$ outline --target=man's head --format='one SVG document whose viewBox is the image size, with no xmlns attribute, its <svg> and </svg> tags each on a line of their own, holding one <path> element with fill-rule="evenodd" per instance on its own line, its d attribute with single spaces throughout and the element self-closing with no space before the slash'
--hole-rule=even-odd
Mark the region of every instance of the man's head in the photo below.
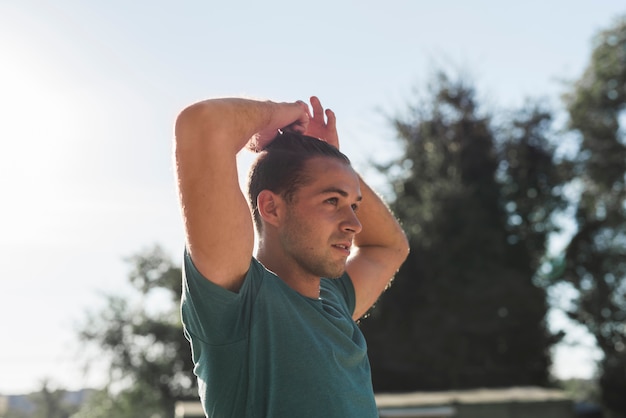
<svg viewBox="0 0 626 418">
<path fill-rule="evenodd" d="M 280 195 L 288 202 L 292 201 L 296 191 L 309 181 L 305 169 L 306 162 L 315 157 L 328 157 L 337 159 L 350 166 L 350 160 L 335 147 L 319 139 L 299 134 L 285 132 L 281 134 L 262 151 L 250 169 L 248 180 L 248 196 L 254 217 L 254 221 L 258 231 L 261 232 L 262 226 L 261 218 L 257 205 L 257 197 L 261 191 L 268 190 Z"/>
</svg>

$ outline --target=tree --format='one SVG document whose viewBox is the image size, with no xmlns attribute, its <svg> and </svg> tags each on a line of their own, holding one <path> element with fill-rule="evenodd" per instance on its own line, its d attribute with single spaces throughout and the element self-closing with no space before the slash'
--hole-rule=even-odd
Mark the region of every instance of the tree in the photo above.
<svg viewBox="0 0 626 418">
<path fill-rule="evenodd" d="M 36 407 L 36 412 L 31 416 L 34 418 L 69 418 L 72 413 L 78 408 L 68 405 L 64 400 L 67 391 L 60 389 L 50 390 L 48 381 L 44 381 L 41 391 L 31 395 L 31 399 L 34 403 Z"/>
<path fill-rule="evenodd" d="M 375 389 L 381 391 L 432 390 L 519 385 L 549 385 L 550 347 L 559 339 L 547 331 L 546 320 L 547 305 L 545 291 L 532 281 L 544 255 L 547 236 L 554 228 L 552 213 L 564 205 L 557 189 L 562 181 L 547 139 L 550 113 L 530 106 L 517 114 L 509 127 L 495 128 L 489 116 L 481 115 L 473 88 L 462 80 L 452 81 L 441 72 L 430 88 L 428 97 L 413 107 L 409 118 L 392 120 L 405 151 L 401 159 L 381 168 L 393 179 L 395 198 L 392 207 L 404 226 L 411 244 L 411 254 L 396 276 L 394 283 L 361 325 L 368 341 Z M 401 175 L 391 175 L 399 166 Z"/>
<path fill-rule="evenodd" d="M 571 318 L 586 326 L 595 339 L 604 356 L 600 366 L 601 372 L 600 383 L 604 404 L 618 416 L 626 417 L 626 316 L 626 111 L 626 17 L 617 20 L 614 26 L 596 35 L 590 63 L 581 78 L 573 86 L 566 98 L 571 128 L 580 134 L 580 148 L 575 167 L 577 177 L 573 186 L 580 192 L 576 206 L 577 230 L 566 249 L 561 269 L 557 274 L 558 278 L 570 284 L 578 291 L 568 313 Z"/>
<path fill-rule="evenodd" d="M 67 391 L 60 388 L 52 389 L 49 379 L 44 379 L 41 385 L 41 389 L 38 391 L 23 397 L 19 397 L 21 400 L 11 407 L 3 416 L 5 418 L 68 418 L 79 409 L 76 403 L 70 401 Z"/>
<path fill-rule="evenodd" d="M 156 247 L 132 256 L 127 260 L 132 267 L 129 278 L 131 284 L 141 297 L 137 307 L 132 307 L 129 299 L 112 295 L 107 296 L 108 306 L 101 312 L 89 315 L 89 319 L 80 332 L 81 339 L 87 343 L 96 345 L 110 360 L 110 384 L 89 403 L 75 418 L 124 417 L 169 417 L 174 415 L 175 400 L 197 395 L 196 381 L 193 376 L 190 344 L 184 337 L 179 312 L 179 306 L 182 289 L 181 269 L 173 264 L 160 247 Z M 160 309 L 150 309 L 150 297 L 160 293 Z"/>
</svg>

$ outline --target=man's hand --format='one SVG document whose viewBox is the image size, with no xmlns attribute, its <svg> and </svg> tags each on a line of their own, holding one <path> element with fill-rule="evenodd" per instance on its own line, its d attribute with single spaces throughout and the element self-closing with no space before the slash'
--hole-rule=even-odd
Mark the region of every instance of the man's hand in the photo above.
<svg viewBox="0 0 626 418">
<path fill-rule="evenodd" d="M 298 101 L 293 103 L 274 103 L 268 102 L 272 107 L 272 111 L 270 115 L 270 119 L 264 127 L 251 138 L 245 147 L 254 152 L 260 152 L 276 138 L 280 130 L 303 134 L 305 133 L 310 121 L 310 115 L 308 105 L 302 101 Z"/>
<path fill-rule="evenodd" d="M 334 112 L 329 109 L 324 110 L 319 99 L 315 95 L 310 98 L 311 106 L 313 110 L 313 114 L 304 133 L 306 135 L 318 138 L 330 144 L 339 149 L 339 142 L 336 127 L 336 118 Z"/>
</svg>

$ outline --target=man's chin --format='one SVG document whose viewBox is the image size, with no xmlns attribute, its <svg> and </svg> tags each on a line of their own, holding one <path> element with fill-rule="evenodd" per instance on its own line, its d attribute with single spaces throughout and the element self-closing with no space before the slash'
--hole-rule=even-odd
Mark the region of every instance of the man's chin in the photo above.
<svg viewBox="0 0 626 418">
<path fill-rule="evenodd" d="M 345 269 L 343 269 L 339 272 L 334 272 L 327 275 L 325 277 L 333 280 L 341 278 L 345 273 Z"/>
</svg>

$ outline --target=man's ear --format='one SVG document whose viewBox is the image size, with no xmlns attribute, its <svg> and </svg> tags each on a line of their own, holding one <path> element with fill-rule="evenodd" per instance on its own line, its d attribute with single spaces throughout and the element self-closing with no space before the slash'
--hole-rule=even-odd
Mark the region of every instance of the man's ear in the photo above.
<svg viewBox="0 0 626 418">
<path fill-rule="evenodd" d="M 264 222 L 277 227 L 280 224 L 282 211 L 282 207 L 284 203 L 280 195 L 276 194 L 269 190 L 262 190 L 257 197 L 257 207 L 260 215 Z"/>
</svg>

